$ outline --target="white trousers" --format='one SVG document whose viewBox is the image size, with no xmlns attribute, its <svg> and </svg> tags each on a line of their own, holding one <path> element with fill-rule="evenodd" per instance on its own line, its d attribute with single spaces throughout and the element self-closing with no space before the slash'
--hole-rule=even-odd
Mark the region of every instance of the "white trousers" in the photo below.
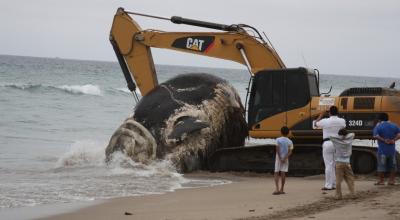
<svg viewBox="0 0 400 220">
<path fill-rule="evenodd" d="M 336 187 L 335 165 L 334 155 L 335 151 L 333 144 L 331 141 L 325 141 L 322 146 L 323 150 L 323 156 L 325 167 L 325 187 L 328 188 L 332 188 Z"/>
</svg>

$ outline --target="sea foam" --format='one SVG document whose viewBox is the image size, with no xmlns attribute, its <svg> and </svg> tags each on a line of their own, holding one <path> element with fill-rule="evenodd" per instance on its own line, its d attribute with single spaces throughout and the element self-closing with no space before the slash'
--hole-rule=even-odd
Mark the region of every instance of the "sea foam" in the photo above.
<svg viewBox="0 0 400 220">
<path fill-rule="evenodd" d="M 2 86 L 15 89 L 25 90 L 29 90 L 27 91 L 37 89 L 43 86 L 40 84 L 33 84 L 27 83 L 29 84 L 6 84 Z"/>
<path fill-rule="evenodd" d="M 93 95 L 97 96 L 101 96 L 102 94 L 100 87 L 97 85 L 88 84 L 82 85 L 65 85 L 57 86 L 38 84 L 33 84 L 29 83 L 23 84 L 15 83 L 17 84 L 7 84 L 3 85 L 4 87 L 21 90 L 28 91 L 32 92 L 38 90 L 54 89 L 62 91 L 67 93 L 74 94 Z"/>
<path fill-rule="evenodd" d="M 73 167 L 77 168 L 90 167 L 98 167 L 107 168 L 110 175 L 127 175 L 127 174 L 139 177 L 152 177 L 156 176 L 161 177 L 169 177 L 180 178 L 182 175 L 178 173 L 170 160 L 157 160 L 153 161 L 149 164 L 144 164 L 133 161 L 132 159 L 122 152 L 115 152 L 107 163 L 105 161 L 105 148 L 106 144 L 91 140 L 84 140 L 82 141 L 77 141 L 71 145 L 70 149 L 61 156 L 60 156 L 55 165 L 56 169 L 70 168 Z"/>
<path fill-rule="evenodd" d="M 85 85 L 64 85 L 56 88 L 59 88 L 67 92 L 75 94 L 80 94 L 95 95 L 99 96 L 102 95 L 100 88 L 98 85 L 87 84 Z"/>
</svg>

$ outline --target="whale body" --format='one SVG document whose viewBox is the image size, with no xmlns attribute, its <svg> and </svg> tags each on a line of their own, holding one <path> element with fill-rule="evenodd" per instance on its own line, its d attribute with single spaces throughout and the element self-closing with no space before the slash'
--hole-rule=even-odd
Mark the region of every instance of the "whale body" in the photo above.
<svg viewBox="0 0 400 220">
<path fill-rule="evenodd" d="M 106 157 L 108 161 L 115 151 L 121 151 L 137 162 L 148 163 L 156 159 L 170 159 L 180 172 L 189 172 L 195 170 L 208 168 L 209 158 L 216 150 L 228 147 L 243 146 L 245 139 L 248 135 L 248 130 L 244 114 L 244 109 L 237 91 L 225 80 L 213 75 L 201 73 L 192 73 L 177 76 L 155 87 L 152 91 L 142 98 L 136 106 L 133 115 L 125 120 L 112 136 L 106 150 Z"/>
</svg>

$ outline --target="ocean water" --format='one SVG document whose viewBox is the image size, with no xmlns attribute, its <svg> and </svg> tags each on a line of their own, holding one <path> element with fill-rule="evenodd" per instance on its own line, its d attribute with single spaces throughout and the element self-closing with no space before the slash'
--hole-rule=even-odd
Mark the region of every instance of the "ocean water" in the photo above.
<svg viewBox="0 0 400 220">
<path fill-rule="evenodd" d="M 68 203 L 97 200 L 117 197 L 163 193 L 187 186 L 207 186 L 226 183 L 229 181 L 218 179 L 188 179 L 179 174 L 169 162 L 161 160 L 148 165 L 136 163 L 122 155 L 116 155 L 111 163 L 106 165 L 104 151 L 112 134 L 122 121 L 132 113 L 135 102 L 127 87 L 119 65 L 115 62 L 83 61 L 51 58 L 40 58 L 0 55 L 0 211 L 12 208 L 35 206 L 47 204 Z M 246 70 L 157 65 L 159 83 L 181 73 L 202 72 L 214 74 L 228 80 L 238 91 L 244 103 L 249 76 Z M 392 78 L 383 78 L 325 75 L 321 72 L 321 91 L 328 91 L 330 86 L 333 86 L 332 95 L 337 95 L 345 88 L 357 86 L 387 86 L 394 81 L 398 84 L 400 79 Z"/>
</svg>

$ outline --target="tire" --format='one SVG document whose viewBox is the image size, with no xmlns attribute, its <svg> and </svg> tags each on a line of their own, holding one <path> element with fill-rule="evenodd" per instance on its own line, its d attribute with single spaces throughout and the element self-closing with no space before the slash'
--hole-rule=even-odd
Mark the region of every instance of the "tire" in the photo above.
<svg viewBox="0 0 400 220">
<path fill-rule="evenodd" d="M 375 171 L 376 171 L 376 167 L 377 163 L 376 158 L 372 155 L 366 152 L 362 152 L 354 155 L 355 157 L 353 161 L 352 166 L 355 172 L 355 173 L 362 174 L 369 174 Z"/>
</svg>

